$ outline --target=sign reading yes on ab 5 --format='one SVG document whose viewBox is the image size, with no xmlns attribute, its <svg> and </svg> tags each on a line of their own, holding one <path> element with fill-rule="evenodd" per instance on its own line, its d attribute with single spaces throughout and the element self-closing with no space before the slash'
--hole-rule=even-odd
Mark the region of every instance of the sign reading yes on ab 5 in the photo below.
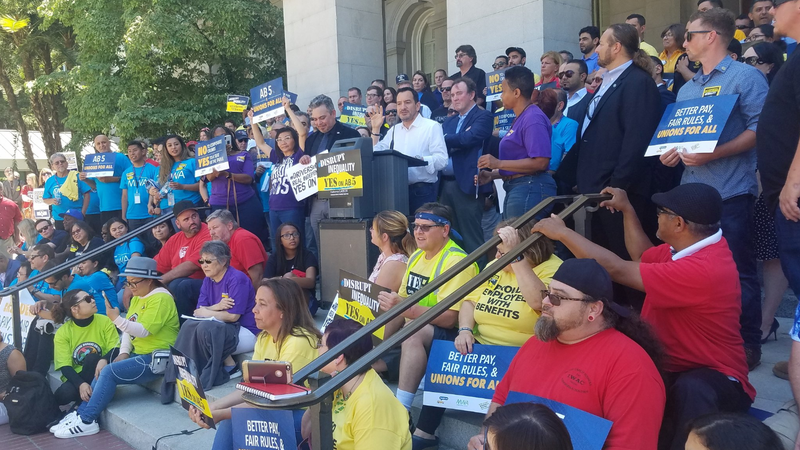
<svg viewBox="0 0 800 450">
<path fill-rule="evenodd" d="M 251 98 L 253 114 L 252 122 L 256 123 L 265 121 L 271 118 L 276 117 L 284 113 L 283 104 L 283 83 L 282 76 L 267 83 L 255 87 L 251 89 Z"/>
</svg>

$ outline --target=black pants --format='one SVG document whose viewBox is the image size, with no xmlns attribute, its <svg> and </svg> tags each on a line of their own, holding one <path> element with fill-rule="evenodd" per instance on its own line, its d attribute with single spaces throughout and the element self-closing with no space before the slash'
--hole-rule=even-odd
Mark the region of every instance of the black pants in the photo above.
<svg viewBox="0 0 800 450">
<path fill-rule="evenodd" d="M 25 346 L 23 353 L 26 361 L 27 370 L 38 372 L 47 377 L 50 365 L 53 359 L 54 349 L 54 333 L 50 334 L 46 333 L 42 334 L 35 328 L 40 318 L 36 317 L 32 322 L 27 335 Z"/>
<path fill-rule="evenodd" d="M 121 212 L 121 210 L 112 210 L 110 211 L 101 211 L 100 215 L 101 221 L 101 225 L 106 223 L 113 218 L 120 218 L 122 217 Z"/>
<path fill-rule="evenodd" d="M 87 214 L 85 217 L 85 222 L 90 226 L 97 236 L 101 236 L 103 223 L 100 214 Z"/>
<path fill-rule="evenodd" d="M 79 386 L 75 386 L 71 381 L 67 380 L 55 391 L 54 395 L 59 405 L 66 405 L 72 402 L 80 403 L 81 401 Z M 84 358 L 83 366 L 79 375 L 83 381 L 91 385 L 94 378 L 96 367 L 103 355 L 96 353 L 92 353 Z"/>
<path fill-rule="evenodd" d="M 177 311 L 179 316 L 184 315 L 192 316 L 197 307 L 200 291 L 203 281 L 202 279 L 194 279 L 186 277 L 176 279 L 170 282 L 167 289 L 172 293 L 175 303 Z M 184 322 L 184 319 L 179 319 L 181 324 Z"/>
<path fill-rule="evenodd" d="M 418 417 L 416 428 L 417 428 L 426 433 L 433 435 L 441 422 L 446 409 L 433 406 L 423 406 Z M 453 342 L 459 333 L 454 329 L 445 329 L 434 325 L 434 340 L 444 340 Z"/>
<path fill-rule="evenodd" d="M 665 384 L 667 396 L 666 406 L 659 439 L 659 450 L 683 450 L 688 436 L 687 426 L 694 419 L 704 415 L 720 412 L 746 412 L 751 405 L 752 401 L 744 391 L 740 383 L 731 380 L 720 372 L 707 368 L 701 368 L 679 373 L 666 373 L 665 378 Z"/>
</svg>

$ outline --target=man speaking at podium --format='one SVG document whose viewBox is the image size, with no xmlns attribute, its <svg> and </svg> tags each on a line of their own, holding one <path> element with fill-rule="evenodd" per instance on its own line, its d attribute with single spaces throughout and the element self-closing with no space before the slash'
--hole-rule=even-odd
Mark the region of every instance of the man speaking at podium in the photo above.
<svg viewBox="0 0 800 450">
<path fill-rule="evenodd" d="M 422 117 L 418 112 L 420 106 L 416 92 L 410 88 L 405 87 L 398 90 L 396 97 L 398 116 L 401 122 L 393 126 L 381 141 L 380 132 L 384 120 L 382 107 L 376 106 L 374 112 L 369 117 L 374 151 L 396 150 L 408 156 L 421 159 L 427 162 L 427 166 L 408 168 L 409 196 L 409 212 L 414 212 L 423 204 L 436 201 L 437 195 L 436 183 L 438 179 L 438 171 L 446 166 L 448 157 L 442 129 L 436 121 Z"/>
</svg>

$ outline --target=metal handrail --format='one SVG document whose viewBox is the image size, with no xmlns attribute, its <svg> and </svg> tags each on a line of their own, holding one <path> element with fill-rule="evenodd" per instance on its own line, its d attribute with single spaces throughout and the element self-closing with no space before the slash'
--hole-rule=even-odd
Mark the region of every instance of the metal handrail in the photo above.
<svg viewBox="0 0 800 450">
<path fill-rule="evenodd" d="M 415 319 L 405 324 L 402 328 L 334 377 L 308 395 L 275 401 L 267 401 L 255 395 L 244 393 L 243 398 L 248 402 L 267 409 L 294 409 L 316 404 L 343 386 L 346 382 L 369 367 L 389 350 L 400 344 L 446 311 L 493 276 L 496 271 L 489 270 L 481 272 Z M 490 240 L 439 276 L 433 279 L 415 293 L 367 324 L 357 332 L 318 357 L 294 375 L 293 382 L 300 384 L 312 374 L 317 372 L 343 352 L 358 339 L 371 334 L 400 315 L 474 263 L 490 249 L 501 243 L 500 236 L 493 236 Z M 564 220 L 586 205 L 612 198 L 604 194 L 588 194 L 577 196 L 558 196 L 547 198 L 512 223 L 512 227 L 519 228 L 531 220 L 542 211 L 551 205 L 573 201 L 558 216 Z M 537 240 L 543 236 L 540 232 L 533 234 L 497 260 L 495 267 L 504 267 L 518 257 Z"/>
<path fill-rule="evenodd" d="M 171 212 L 170 213 L 160 216 L 134 230 L 130 231 L 121 237 L 108 242 L 93 250 L 82 254 L 78 257 L 62 263 L 50 270 L 36 275 L 19 284 L 3 289 L 0 293 L 0 298 L 7 296 L 12 296 L 13 316 L 13 335 L 15 345 L 21 352 L 22 348 L 21 319 L 19 297 L 19 291 L 34 285 L 43 280 L 64 270 L 65 268 L 72 267 L 95 256 L 113 249 L 119 245 L 128 241 L 157 225 L 171 220 L 175 215 Z"/>
</svg>

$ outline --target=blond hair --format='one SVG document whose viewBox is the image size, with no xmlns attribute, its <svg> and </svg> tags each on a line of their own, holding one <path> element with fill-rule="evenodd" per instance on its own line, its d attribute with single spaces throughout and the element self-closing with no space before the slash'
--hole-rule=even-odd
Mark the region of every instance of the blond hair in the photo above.
<svg viewBox="0 0 800 450">
<path fill-rule="evenodd" d="M 397 211 L 391 210 L 385 210 L 376 215 L 373 222 L 373 227 L 376 233 L 381 234 L 386 233 L 390 239 L 392 252 L 395 253 L 401 253 L 408 256 L 416 250 L 416 244 L 413 235 L 409 229 L 409 223 L 405 215 Z"/>
</svg>

